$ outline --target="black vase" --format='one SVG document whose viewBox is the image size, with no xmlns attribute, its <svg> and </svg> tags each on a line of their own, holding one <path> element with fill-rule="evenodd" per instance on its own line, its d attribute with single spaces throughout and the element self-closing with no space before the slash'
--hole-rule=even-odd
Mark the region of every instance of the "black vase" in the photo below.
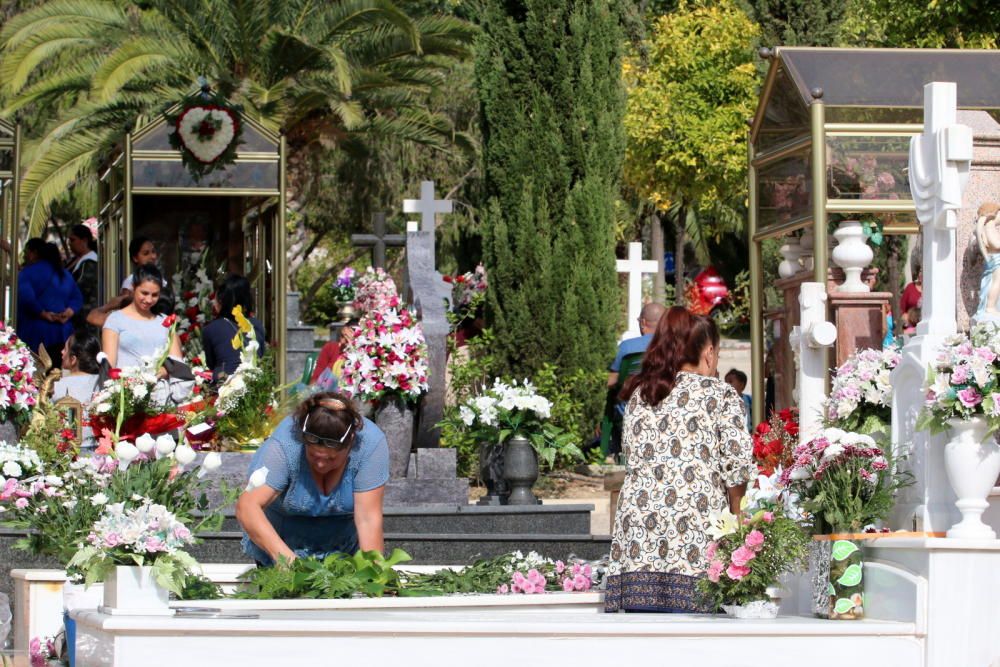
<svg viewBox="0 0 1000 667">
<path fill-rule="evenodd" d="M 516 434 L 506 441 L 504 456 L 503 477 L 510 487 L 510 493 L 507 501 L 507 505 L 536 505 L 541 503 L 532 492 L 532 488 L 539 475 L 539 470 L 537 454 L 530 441 Z"/>
</svg>

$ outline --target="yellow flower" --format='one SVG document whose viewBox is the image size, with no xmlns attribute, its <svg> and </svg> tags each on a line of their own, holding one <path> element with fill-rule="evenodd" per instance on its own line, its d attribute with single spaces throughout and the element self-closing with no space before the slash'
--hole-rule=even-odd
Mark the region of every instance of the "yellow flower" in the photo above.
<svg viewBox="0 0 1000 667">
<path fill-rule="evenodd" d="M 244 316 L 241 306 L 238 305 L 233 308 L 232 313 L 240 331 L 244 334 L 250 334 L 253 330 L 252 326 L 248 319 Z M 242 347 L 242 344 L 238 347 L 234 344 L 235 349 Z"/>
<path fill-rule="evenodd" d="M 231 342 L 231 344 L 234 350 L 239 350 L 243 348 L 243 336 L 242 332 L 238 332 L 234 337 Z"/>
</svg>

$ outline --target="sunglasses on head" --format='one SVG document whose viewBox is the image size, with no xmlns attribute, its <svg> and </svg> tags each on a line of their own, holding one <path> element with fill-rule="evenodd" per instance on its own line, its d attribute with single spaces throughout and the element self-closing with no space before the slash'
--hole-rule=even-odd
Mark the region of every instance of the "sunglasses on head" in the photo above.
<svg viewBox="0 0 1000 667">
<path fill-rule="evenodd" d="M 309 415 L 306 415 L 301 430 L 303 441 L 309 445 L 315 445 L 333 448 L 338 448 L 342 446 L 351 432 L 354 423 L 349 424 L 347 429 L 340 438 L 328 438 L 311 433 L 307 429 Z"/>
</svg>

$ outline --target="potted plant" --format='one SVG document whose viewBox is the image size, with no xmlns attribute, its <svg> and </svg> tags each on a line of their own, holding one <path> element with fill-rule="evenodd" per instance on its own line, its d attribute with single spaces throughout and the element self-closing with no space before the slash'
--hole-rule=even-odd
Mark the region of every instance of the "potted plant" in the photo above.
<svg viewBox="0 0 1000 667">
<path fill-rule="evenodd" d="M 859 620 L 864 616 L 861 547 L 854 536 L 886 519 L 893 507 L 895 491 L 911 483 L 909 475 L 895 469 L 885 453 L 870 436 L 828 427 L 816 438 L 795 448 L 793 463 L 780 475 L 780 484 L 797 495 L 797 501 L 808 518 L 813 533 L 817 535 L 832 533 L 829 537 L 832 543 L 828 586 L 826 590 L 829 618 Z"/>
<path fill-rule="evenodd" d="M 357 274 L 355 270 L 351 267 L 347 265 L 338 275 L 331 289 L 331 293 L 338 306 L 338 319 L 348 321 L 357 316 L 357 311 L 354 304 L 356 296 L 356 289 L 354 285 L 354 279 Z"/>
<path fill-rule="evenodd" d="M 987 498 L 1000 473 L 1000 449 L 994 435 L 1000 423 L 1000 331 L 994 322 L 974 325 L 969 336 L 955 335 L 946 340 L 927 378 L 925 405 L 918 418 L 916 428 L 936 433 L 947 432 L 948 436 L 944 454 L 947 477 L 957 497 L 956 503 L 963 519 L 947 532 L 947 537 L 969 539 L 996 539 L 995 531 L 982 522 L 981 515 L 988 505 Z"/>
<path fill-rule="evenodd" d="M 866 434 L 883 441 L 887 440 L 891 421 L 891 403 L 892 395 L 891 372 L 900 363 L 901 355 L 897 348 L 889 347 L 884 349 L 862 349 L 855 352 L 835 371 L 830 396 L 825 405 L 826 419 L 829 425 L 843 430 Z"/>
<path fill-rule="evenodd" d="M 464 427 L 497 456 L 502 452 L 503 476 L 511 488 L 506 504 L 538 504 L 531 489 L 539 474 L 539 459 L 551 468 L 558 455 L 582 459 L 582 453 L 573 441 L 573 435 L 548 422 L 552 406 L 549 400 L 538 393 L 530 382 L 525 381 L 519 386 L 516 380 L 508 384 L 498 379 L 483 393 L 466 401 L 459 409 L 458 418 Z"/>
<path fill-rule="evenodd" d="M 721 608 L 728 614 L 737 618 L 776 618 L 778 611 L 778 605 L 769 599 L 768 589 L 776 585 L 781 574 L 804 568 L 809 540 L 797 521 L 785 515 L 781 506 L 773 502 L 757 505 L 745 501 L 738 518 L 727 510 L 713 515 L 710 534 L 714 539 L 706 549 L 705 556 L 709 563 L 706 575 L 698 584 L 699 593 L 716 609 Z"/>
<path fill-rule="evenodd" d="M 182 548 L 194 542 L 192 532 L 164 506 L 141 496 L 141 500 L 108 504 L 90 529 L 85 542 L 69 562 L 67 569 L 70 575 L 82 575 L 87 586 L 104 580 L 104 609 L 106 613 L 123 613 L 141 615 L 173 615 L 168 605 L 169 592 L 179 594 L 189 573 L 198 565 Z"/>
<path fill-rule="evenodd" d="M 405 477 L 412 443 L 415 405 L 428 389 L 428 369 L 426 344 L 422 330 L 414 314 L 400 305 L 398 297 L 391 296 L 383 309 L 370 310 L 362 316 L 344 352 L 344 390 L 359 400 L 374 405 L 375 411 L 374 420 L 385 434 L 390 448 L 390 473 L 393 478 Z"/>
</svg>

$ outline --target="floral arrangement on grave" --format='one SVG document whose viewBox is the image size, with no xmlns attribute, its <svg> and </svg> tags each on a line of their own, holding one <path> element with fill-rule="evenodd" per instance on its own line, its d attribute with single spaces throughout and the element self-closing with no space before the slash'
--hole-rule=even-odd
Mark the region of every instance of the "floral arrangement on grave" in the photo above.
<svg viewBox="0 0 1000 667">
<path fill-rule="evenodd" d="M 894 469 L 885 451 L 868 435 L 848 432 L 835 428 L 825 428 L 819 437 L 795 447 L 792 464 L 780 473 L 780 485 L 795 493 L 814 534 L 835 533 L 858 533 L 870 529 L 885 520 L 893 509 L 895 492 L 911 483 L 910 474 Z"/>
<path fill-rule="evenodd" d="M 990 434 L 1000 427 L 1000 346 L 1000 330 L 994 323 L 981 323 L 973 326 L 968 337 L 959 333 L 946 339 L 927 377 L 925 402 L 916 422 L 916 428 L 936 433 L 947 431 L 949 420 L 969 420 L 975 417 L 983 417 L 988 424 Z"/>
<path fill-rule="evenodd" d="M 736 616 L 774 617 L 778 607 L 768 600 L 767 589 L 776 584 L 783 573 L 805 569 L 809 538 L 796 520 L 786 514 L 780 499 L 780 493 L 773 493 L 772 487 L 763 491 L 749 489 L 737 517 L 727 510 L 711 515 L 710 535 L 714 540 L 707 545 L 704 555 L 708 565 L 705 577 L 698 582 L 699 592 L 714 609 L 722 608 Z"/>
<path fill-rule="evenodd" d="M 343 303 L 354 302 L 356 295 L 356 289 L 354 283 L 357 273 L 353 267 L 347 266 L 338 274 L 336 281 L 332 284 L 331 293 L 337 303 Z"/>
<path fill-rule="evenodd" d="M 155 435 L 175 430 L 185 424 L 183 417 L 178 414 L 167 393 L 158 390 L 159 380 L 157 376 L 158 363 L 151 361 L 145 365 L 122 369 L 112 368 L 105 383 L 95 393 L 91 401 L 91 425 L 95 434 L 100 434 L 104 442 L 102 453 L 107 453 L 115 440 L 134 440 L 142 434 Z"/>
<path fill-rule="evenodd" d="M 392 308 L 398 307 L 399 299 L 398 291 L 392 277 L 381 268 L 368 267 L 363 275 L 357 278 L 356 287 L 355 306 L 364 314 L 382 311 Z"/>
<path fill-rule="evenodd" d="M 271 430 L 271 418 L 274 414 L 276 405 L 275 388 L 277 381 L 271 354 L 267 354 L 262 358 L 258 356 L 259 345 L 253 326 L 243 313 L 241 307 L 237 306 L 232 311 L 238 329 L 231 342 L 233 348 L 240 351 L 240 364 L 219 388 L 210 419 L 214 427 L 216 447 L 223 450 L 237 450 L 258 446 Z"/>
<path fill-rule="evenodd" d="M 78 458 L 68 452 L 63 459 L 32 468 L 28 476 L 26 464 L 20 477 L 9 476 L 0 488 L 0 525 L 32 531 L 14 545 L 35 554 L 51 556 L 64 565 L 70 561 L 107 505 L 111 503 L 129 503 L 143 498 L 168 508 L 177 519 L 194 530 L 218 530 L 222 521 L 221 509 L 235 499 L 235 490 L 206 479 L 205 475 L 222 465 L 218 453 L 208 453 L 198 467 L 194 465 L 197 455 L 191 447 L 166 434 L 155 437 L 145 433 L 133 443 L 121 439 L 108 453 Z M 210 505 L 206 492 L 213 488 L 221 488 L 218 508 Z M 19 460 L 34 461 L 37 454 L 26 447 Z"/>
<path fill-rule="evenodd" d="M 29 642 L 29 663 L 31 667 L 45 667 L 49 665 L 63 665 L 61 646 L 57 640 L 57 636 L 39 637 L 35 636 Z"/>
<path fill-rule="evenodd" d="M 770 419 L 757 425 L 752 434 L 753 447 L 752 452 L 755 462 L 763 475 L 771 475 L 776 470 L 788 466 L 792 460 L 792 452 L 798 441 L 799 427 L 797 419 L 797 408 L 787 408 L 780 411 L 772 413 Z"/>
<path fill-rule="evenodd" d="M 457 417 L 452 416 L 446 419 L 451 427 L 464 428 L 479 442 L 490 443 L 495 447 L 502 447 L 511 437 L 520 436 L 530 441 L 540 460 L 551 468 L 558 457 L 573 460 L 583 459 L 583 455 L 575 441 L 574 435 L 549 422 L 552 406 L 551 401 L 537 392 L 534 386 L 526 379 L 520 386 L 516 380 L 509 383 L 496 379 L 491 387 L 460 405 Z M 454 423 L 456 418 L 460 423 Z"/>
<path fill-rule="evenodd" d="M 376 403 L 391 395 L 397 395 L 406 402 L 415 403 L 428 389 L 428 368 L 426 344 L 422 330 L 414 315 L 408 309 L 400 307 L 398 297 L 392 296 L 384 307 L 365 311 L 355 329 L 353 338 L 346 347 L 343 371 L 345 391 L 361 400 Z"/>
<path fill-rule="evenodd" d="M 454 318 L 459 322 L 474 315 L 479 307 L 484 303 L 488 286 L 486 270 L 482 264 L 478 264 L 475 270 L 453 276 L 448 275 L 443 277 L 444 281 L 452 284 L 452 301 Z"/>
<path fill-rule="evenodd" d="M 825 407 L 827 424 L 843 430 L 871 435 L 878 434 L 887 435 L 891 422 L 891 400 L 892 396 L 891 373 L 901 360 L 901 353 L 894 346 L 883 349 L 860 349 L 853 354 L 834 372 L 831 393 Z"/>
<path fill-rule="evenodd" d="M 168 508 L 142 497 L 136 500 L 107 504 L 92 527 L 80 549 L 68 563 L 67 572 L 70 576 L 81 575 L 87 585 L 103 581 L 115 566 L 150 566 L 153 578 L 160 586 L 177 594 L 181 592 L 187 577 L 198 564 L 183 548 L 194 543 L 193 533 Z"/>
<path fill-rule="evenodd" d="M 180 286 L 181 296 L 174 311 L 178 318 L 177 331 L 185 359 L 193 369 L 203 367 L 204 352 L 200 332 L 212 315 L 212 304 L 215 294 L 215 287 L 205 268 L 205 261 L 208 254 L 207 249 L 202 253 L 200 265 L 196 271 L 180 271 L 173 276 L 174 284 Z"/>
<path fill-rule="evenodd" d="M 242 130 L 242 120 L 240 107 L 231 104 L 218 94 L 211 91 L 207 84 L 203 84 L 200 93 L 183 100 L 175 112 L 167 112 L 166 119 L 170 130 L 168 135 L 171 146 L 180 153 L 182 162 L 196 181 L 208 174 L 235 162 L 237 148 L 241 142 Z"/>
<path fill-rule="evenodd" d="M 0 321 L 0 422 L 9 421 L 19 426 L 29 422 L 31 411 L 38 399 L 38 389 L 35 383 L 36 366 L 31 352 L 25 343 L 18 338 L 14 330 Z"/>
<path fill-rule="evenodd" d="M 10 479 L 14 484 L 21 480 L 35 477 L 43 471 L 43 463 L 38 453 L 31 449 L 18 444 L 10 444 L 0 441 L 0 474 L 4 479 L 2 483 L 6 489 Z"/>
</svg>

